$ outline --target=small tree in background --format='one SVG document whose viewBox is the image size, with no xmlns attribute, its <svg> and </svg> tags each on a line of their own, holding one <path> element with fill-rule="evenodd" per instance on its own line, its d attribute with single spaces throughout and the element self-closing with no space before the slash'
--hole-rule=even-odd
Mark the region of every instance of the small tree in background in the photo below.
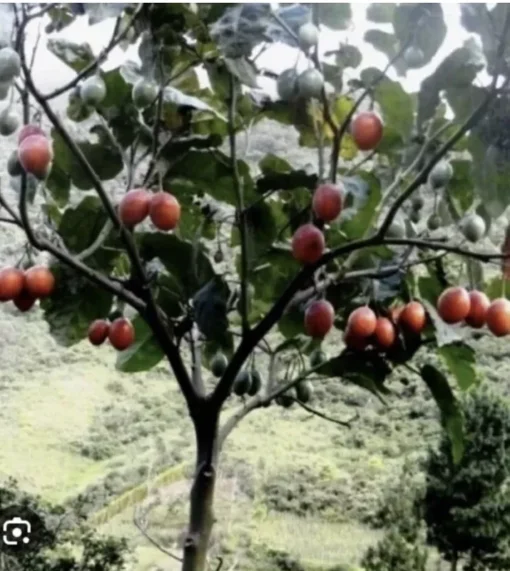
<svg viewBox="0 0 510 571">
<path fill-rule="evenodd" d="M 452 462 L 451 449 L 447 435 L 443 436 L 438 448 L 430 452 L 426 469 L 427 479 L 424 507 L 424 515 L 428 530 L 428 541 L 436 546 L 445 559 L 451 562 L 451 570 L 455 571 L 459 560 L 466 560 L 463 568 L 472 571 L 485 569 L 498 570 L 508 569 L 510 565 L 510 506 L 509 481 L 510 457 L 508 453 L 510 442 L 510 408 L 506 402 L 486 391 L 478 391 L 468 397 L 463 404 L 465 423 L 465 452 L 459 465 Z"/>
<path fill-rule="evenodd" d="M 118 353 L 116 368 L 131 373 L 148 370 L 166 360 L 184 399 L 197 436 L 187 533 L 182 554 L 182 571 L 206 571 L 219 457 L 230 432 L 249 414 L 274 402 L 285 408 L 296 404 L 325 419 L 311 404 L 311 382 L 332 378 L 357 384 L 384 400 L 390 375 L 426 344 L 464 391 L 476 382 L 475 351 L 450 325 L 463 322 L 466 332 L 486 325 L 495 336 L 510 335 L 510 306 L 504 287 L 510 272 L 503 262 L 504 279 L 484 276 L 484 263 L 509 257 L 510 243 L 491 242 L 489 228 L 510 203 L 506 157 L 510 74 L 507 55 L 510 11 L 506 4 L 462 6 L 462 26 L 479 37 L 456 47 L 422 83 L 418 94 L 410 94 L 386 73 L 392 67 L 400 77 L 431 62 L 445 40 L 446 25 L 441 4 L 370 4 L 367 21 L 390 28 L 368 30 L 364 39 L 389 58 L 384 71 L 365 66 L 362 52 L 346 41 L 325 55 L 318 46 L 321 27 L 349 31 L 353 18 L 350 4 L 287 5 L 277 8 L 269 4 L 22 4 L 1 5 L 0 100 L 7 102 L 0 114 L 0 135 L 17 137 L 18 149 L 5 158 L 17 199 L 14 205 L 1 194 L 2 222 L 15 227 L 28 242 L 19 263 L 0 272 L 0 297 L 25 313 L 39 302 L 52 335 L 65 347 L 87 338 L 97 346 L 107 340 Z M 300 145 L 317 149 L 317 172 L 294 169 L 285 157 L 268 153 L 253 170 L 241 157 L 237 136 L 265 118 L 296 127 Z M 37 86 L 32 73 L 38 42 L 28 54 L 26 28 L 42 18 L 46 26 L 48 50 L 77 73 L 74 79 L 46 94 Z M 463 457 L 462 417 L 445 373 L 429 363 L 418 372 L 439 405 L 456 463 Z M 79 13 L 92 25 L 107 17 L 116 16 L 113 36 L 97 57 L 88 45 L 51 36 L 73 22 Z M 293 67 L 278 75 L 258 67 L 258 53 L 279 41 L 295 48 L 303 69 Z M 140 62 L 127 61 L 108 72 L 101 68 L 112 48 L 137 43 Z M 275 80 L 279 99 L 268 98 L 257 86 L 261 75 Z M 68 93 L 65 122 L 52 107 L 53 99 Z M 125 175 L 125 193 L 110 193 L 104 183 Z M 88 131 L 73 136 L 66 121 L 80 123 L 87 119 L 92 123 Z M 324 339 L 340 332 L 329 358 L 320 349 Z M 482 69 L 491 77 L 486 87 L 474 83 Z M 228 402 L 237 408 L 226 418 L 222 417 Z M 21 104 L 23 128 L 12 102 Z M 471 290 L 449 286 L 460 281 Z M 209 86 L 198 80 L 205 72 Z"/>
</svg>

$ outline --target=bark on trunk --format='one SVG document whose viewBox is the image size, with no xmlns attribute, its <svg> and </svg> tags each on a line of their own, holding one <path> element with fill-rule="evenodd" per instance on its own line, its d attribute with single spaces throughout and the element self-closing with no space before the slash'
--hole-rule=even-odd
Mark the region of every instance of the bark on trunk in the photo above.
<svg viewBox="0 0 510 571">
<path fill-rule="evenodd" d="M 456 554 L 454 554 L 451 564 L 450 571 L 457 571 L 458 561 L 458 555 Z"/>
<path fill-rule="evenodd" d="M 183 552 L 182 571 L 207 571 L 207 555 L 214 519 L 213 505 L 217 463 L 217 442 L 218 414 L 212 414 L 195 420 L 195 427 L 197 446 L 197 454 L 194 478 L 190 495 L 190 511 L 187 536 L 185 540 Z"/>
</svg>

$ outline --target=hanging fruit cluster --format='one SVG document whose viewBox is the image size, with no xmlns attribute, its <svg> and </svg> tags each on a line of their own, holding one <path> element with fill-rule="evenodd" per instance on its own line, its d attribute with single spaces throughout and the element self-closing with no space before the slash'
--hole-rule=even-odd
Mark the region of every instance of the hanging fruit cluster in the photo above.
<svg viewBox="0 0 510 571">
<path fill-rule="evenodd" d="M 20 311 L 25 312 L 32 308 L 36 301 L 48 297 L 53 293 L 55 286 L 55 278 L 52 272 L 46 266 L 34 266 L 24 271 L 14 267 L 7 267 L 0 270 L 0 302 L 12 301 Z"/>
<path fill-rule="evenodd" d="M 140 223 L 149 216 L 154 226 L 160 230 L 165 231 L 173 230 L 178 224 L 181 214 L 181 208 L 179 202 L 174 196 L 167 192 L 160 191 L 156 193 L 152 193 L 142 187 L 128 191 L 122 198 L 119 205 L 119 215 L 121 220 L 126 227 L 131 228 Z"/>
<path fill-rule="evenodd" d="M 100 346 L 108 339 L 111 345 L 118 351 L 123 351 L 132 345 L 135 340 L 135 330 L 130 320 L 124 317 L 119 317 L 110 322 L 104 319 L 97 319 L 90 324 L 88 331 L 88 338 L 91 344 L 95 346 Z"/>
</svg>

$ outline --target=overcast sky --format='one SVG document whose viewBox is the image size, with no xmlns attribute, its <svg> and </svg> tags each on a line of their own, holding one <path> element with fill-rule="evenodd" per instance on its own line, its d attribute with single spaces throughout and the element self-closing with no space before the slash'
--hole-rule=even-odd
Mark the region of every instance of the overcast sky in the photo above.
<svg viewBox="0 0 510 571">
<path fill-rule="evenodd" d="M 353 16 L 353 28 L 346 32 L 338 32 L 327 29 L 321 30 L 320 46 L 323 51 L 335 49 L 341 41 L 346 41 L 361 48 L 364 58 L 362 65 L 365 67 L 369 65 L 381 68 L 387 63 L 386 57 L 362 41 L 365 31 L 370 28 L 377 27 L 391 31 L 391 26 L 377 25 L 366 21 L 365 15 L 368 4 L 352 4 Z M 430 64 L 419 70 L 410 71 L 406 78 L 399 78 L 406 90 L 417 91 L 423 78 L 428 76 L 445 56 L 462 44 L 470 36 L 460 25 L 460 10 L 458 4 L 443 3 L 444 17 L 448 27 L 446 40 Z M 37 83 L 44 91 L 48 91 L 73 77 L 73 72 L 46 50 L 44 39 L 40 43 L 34 74 Z M 76 42 L 88 42 L 96 55 L 110 38 L 113 27 L 114 19 L 109 19 L 89 28 L 86 18 L 80 17 L 74 23 L 59 34 L 52 34 L 52 37 L 61 36 Z M 287 46 L 279 44 L 272 47 L 257 60 L 261 66 L 279 72 L 293 65 L 296 59 L 296 50 Z M 110 68 L 118 66 L 126 57 L 137 60 L 136 49 L 132 47 L 125 53 L 119 47 L 113 51 L 105 67 Z M 274 91 L 274 81 L 263 79 L 260 85 L 269 91 Z M 32 43 L 37 33 L 37 23 L 29 28 L 29 38 Z M 392 69 L 389 73 L 390 77 L 397 78 L 395 73 Z M 302 55 L 301 66 L 307 65 Z"/>
</svg>

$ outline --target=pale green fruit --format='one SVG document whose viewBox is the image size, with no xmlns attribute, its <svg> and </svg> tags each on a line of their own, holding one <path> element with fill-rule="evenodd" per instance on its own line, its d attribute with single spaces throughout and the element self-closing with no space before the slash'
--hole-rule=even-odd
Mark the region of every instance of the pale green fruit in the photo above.
<svg viewBox="0 0 510 571">
<path fill-rule="evenodd" d="M 420 220 L 420 215 L 419 211 L 413 210 L 410 215 L 409 217 L 412 222 L 414 223 L 418 223 Z"/>
<path fill-rule="evenodd" d="M 429 175 L 429 182 L 430 186 L 434 189 L 443 187 L 450 181 L 453 176 L 453 168 L 449 162 L 445 160 L 441 160 L 435 165 Z"/>
<path fill-rule="evenodd" d="M 132 92 L 132 96 L 133 102 L 137 108 L 144 108 L 154 102 L 158 94 L 158 86 L 155 84 L 144 79 L 140 79 L 133 87 Z"/>
<path fill-rule="evenodd" d="M 91 106 L 95 106 L 102 102 L 106 96 L 106 86 L 103 80 L 98 76 L 92 76 L 85 80 L 81 86 L 80 91 L 80 97 L 84 103 Z"/>
<path fill-rule="evenodd" d="M 425 202 L 423 197 L 419 195 L 416 196 L 412 198 L 412 209 L 416 211 L 420 211 L 423 207 Z"/>
<path fill-rule="evenodd" d="M 466 239 L 473 243 L 477 242 L 485 235 L 486 229 L 486 224 L 483 218 L 476 214 L 469 214 L 461 223 L 461 230 Z"/>
<path fill-rule="evenodd" d="M 306 23 L 301 26 L 298 31 L 299 43 L 303 49 L 309 49 L 317 45 L 319 38 L 319 31 L 317 27 L 312 23 Z"/>
<path fill-rule="evenodd" d="M 18 115 L 13 111 L 9 108 L 3 110 L 0 114 L 0 135 L 4 136 L 8 136 L 14 133 L 18 129 L 20 122 Z"/>
<path fill-rule="evenodd" d="M 393 221 L 390 225 L 386 233 L 386 238 L 400 239 L 404 238 L 406 234 L 406 230 L 404 224 L 397 221 Z"/>
<path fill-rule="evenodd" d="M 429 230 L 434 231 L 441 227 L 442 223 L 441 218 L 437 215 L 431 215 L 428 220 L 427 222 L 427 226 Z"/>
<path fill-rule="evenodd" d="M 419 67 L 423 65 L 424 59 L 424 54 L 422 50 L 418 47 L 410 46 L 405 51 L 403 55 L 404 60 L 409 68 L 415 68 Z"/>
<path fill-rule="evenodd" d="M 16 51 L 10 47 L 5 47 L 0 50 L 0 82 L 7 82 L 11 81 L 20 74 L 21 66 L 20 58 Z"/>
<path fill-rule="evenodd" d="M 310 98 L 319 98 L 322 92 L 324 81 L 323 75 L 316 69 L 308 69 L 300 74 L 298 77 L 297 82 L 299 96 L 307 99 Z"/>
<path fill-rule="evenodd" d="M 7 81 L 5 82 L 0 82 L 0 101 L 6 99 L 10 91 L 11 85 L 12 87 L 12 83 L 11 81 Z"/>
<path fill-rule="evenodd" d="M 297 74 L 294 68 L 283 71 L 278 78 L 277 83 L 277 91 L 280 98 L 285 101 L 291 100 L 297 96 Z"/>
</svg>

